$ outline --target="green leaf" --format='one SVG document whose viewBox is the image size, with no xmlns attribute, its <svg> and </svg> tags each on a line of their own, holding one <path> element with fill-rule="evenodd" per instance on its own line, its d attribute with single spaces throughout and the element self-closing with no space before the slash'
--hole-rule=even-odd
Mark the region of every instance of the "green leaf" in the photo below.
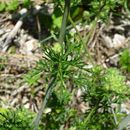
<svg viewBox="0 0 130 130">
<path fill-rule="evenodd" d="M 5 7 L 6 7 L 5 3 L 0 2 L 0 12 L 4 11 Z"/>
<path fill-rule="evenodd" d="M 130 72 L 130 51 L 127 49 L 125 49 L 122 53 L 121 57 L 120 55 L 120 59 L 119 63 L 121 67 L 121 69 L 126 71 Z"/>
<path fill-rule="evenodd" d="M 28 82 L 29 85 L 36 85 L 38 83 L 38 79 L 39 80 L 42 73 L 40 70 L 34 70 L 30 71 L 27 75 L 24 76 L 24 80 Z"/>
<path fill-rule="evenodd" d="M 27 8 L 31 5 L 31 0 L 23 0 L 23 6 Z"/>
<path fill-rule="evenodd" d="M 104 86 L 106 90 L 109 90 L 114 91 L 121 94 L 122 92 L 122 94 L 127 92 L 128 89 L 126 85 L 125 84 L 125 77 L 121 75 L 119 71 L 118 70 L 113 68 L 110 68 L 106 70 L 106 74 L 104 76 Z"/>
<path fill-rule="evenodd" d="M 62 16 L 57 17 L 54 15 L 52 16 L 53 22 L 53 26 L 56 27 L 60 28 L 61 27 L 62 17 Z"/>
<path fill-rule="evenodd" d="M 13 11 L 17 9 L 19 4 L 18 0 L 13 0 L 7 4 L 7 6 L 6 10 L 9 11 Z"/>
</svg>

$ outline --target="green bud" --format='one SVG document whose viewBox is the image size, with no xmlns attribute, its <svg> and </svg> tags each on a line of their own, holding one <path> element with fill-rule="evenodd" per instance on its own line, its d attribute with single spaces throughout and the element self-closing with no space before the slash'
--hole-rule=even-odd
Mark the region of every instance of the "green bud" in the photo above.
<svg viewBox="0 0 130 130">
<path fill-rule="evenodd" d="M 57 53 L 60 53 L 62 49 L 62 48 L 61 44 L 57 42 L 58 43 L 55 43 L 52 49 Z"/>
</svg>

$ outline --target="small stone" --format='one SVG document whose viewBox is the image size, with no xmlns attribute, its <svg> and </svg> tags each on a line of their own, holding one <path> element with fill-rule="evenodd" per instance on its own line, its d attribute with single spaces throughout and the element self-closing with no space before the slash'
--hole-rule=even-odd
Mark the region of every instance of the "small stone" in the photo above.
<svg viewBox="0 0 130 130">
<path fill-rule="evenodd" d="M 113 48 L 118 48 L 122 46 L 123 46 L 123 45 L 125 42 L 126 38 L 123 36 L 119 34 L 115 34 L 113 40 Z"/>
</svg>

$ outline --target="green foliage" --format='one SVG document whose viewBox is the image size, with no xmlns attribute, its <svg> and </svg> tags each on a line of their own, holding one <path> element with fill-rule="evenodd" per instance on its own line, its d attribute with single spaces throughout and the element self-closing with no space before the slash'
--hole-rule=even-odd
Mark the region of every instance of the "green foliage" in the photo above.
<svg viewBox="0 0 130 130">
<path fill-rule="evenodd" d="M 111 11 L 115 9 L 115 7 L 120 6 L 118 5 L 122 5 L 123 6 L 125 1 L 121 0 L 97 0 L 99 1 L 95 0 L 88 0 L 87 3 L 88 4 L 90 9 L 89 14 L 91 18 L 99 17 L 97 18 L 100 19 L 104 21 L 106 21 Z"/>
<path fill-rule="evenodd" d="M 73 0 L 71 3 L 72 6 L 80 4 L 82 0 Z M 65 0 L 54 0 L 54 2 L 59 3 L 63 5 L 65 4 Z"/>
<path fill-rule="evenodd" d="M 39 64 L 38 64 L 36 69 L 29 72 L 28 75 L 24 76 L 24 78 L 29 84 L 30 85 L 37 85 L 38 81 L 39 80 L 41 75 L 42 75 L 43 71 L 41 71 L 44 67 L 45 65 L 46 67 L 46 62 L 45 64 L 41 61 L 40 60 Z"/>
<path fill-rule="evenodd" d="M 7 3 L 7 5 L 6 10 L 9 11 L 13 11 L 17 9 L 19 4 L 18 0 L 12 0 L 11 2 Z"/>
<path fill-rule="evenodd" d="M 32 4 L 31 0 L 23 0 L 23 7 L 27 7 L 26 8 L 30 7 L 31 3 Z"/>
<path fill-rule="evenodd" d="M 53 47 L 47 45 L 43 47 L 44 54 L 42 59 L 38 62 L 36 68 L 32 69 L 29 73 L 24 76 L 24 79 L 33 87 L 38 84 L 38 80 L 44 80 L 44 86 L 45 88 L 53 76 L 55 79 L 55 87 L 52 93 L 47 101 L 47 111 L 44 110 L 39 128 L 42 128 L 42 130 L 57 130 L 61 129 L 68 130 L 104 130 L 110 130 L 116 128 L 121 119 L 124 115 L 117 110 L 113 110 L 112 105 L 114 104 L 118 105 L 127 99 L 129 95 L 129 88 L 125 84 L 125 79 L 117 69 L 110 68 L 108 69 L 101 68 L 100 66 L 92 66 L 92 68 L 86 68 L 88 67 L 84 61 L 86 59 L 85 55 L 81 55 L 81 49 L 86 49 L 83 46 L 82 41 L 76 42 L 72 42 L 67 36 L 63 44 L 56 43 Z M 122 0 L 117 1 L 115 0 L 98 0 L 100 1 L 94 0 L 83 1 L 77 0 L 79 1 L 74 0 L 71 4 L 71 7 L 75 6 L 76 8 L 79 7 L 75 12 L 72 11 L 72 16 L 77 20 L 77 15 L 81 14 L 80 12 L 84 11 L 84 8 L 87 10 L 87 15 L 90 21 L 91 19 L 96 18 L 103 20 L 106 20 L 109 12 L 115 8 L 117 4 L 123 4 Z M 2 130 L 9 129 L 13 130 L 22 129 L 31 129 L 30 124 L 35 114 L 28 113 L 27 111 L 13 110 L 8 110 L 4 112 L 2 110 L 0 113 L 0 120 L 1 118 L 0 126 Z M 53 30 L 60 28 L 61 24 L 62 14 L 62 10 L 60 6 L 56 6 L 55 12 L 51 15 L 52 20 L 50 23 Z M 127 51 L 121 55 L 120 63 L 125 69 L 129 70 L 129 52 Z M 12 11 L 18 8 L 18 4 L 15 0 L 6 7 L 5 9 L 4 5 L 0 5 L 1 7 L 1 11 L 6 10 Z M 61 6 L 64 1 L 62 0 L 56 0 L 57 4 Z M 25 3 L 24 6 L 28 6 L 30 1 L 24 0 Z M 81 90 L 81 93 L 79 97 L 77 97 L 77 91 Z M 86 4 L 85 6 L 82 9 L 82 4 Z M 87 59 L 88 64 L 90 59 Z M 89 7 L 88 10 L 85 8 Z M 81 6 L 78 6 L 79 3 Z"/>
<path fill-rule="evenodd" d="M 100 67 L 96 67 L 94 66 L 90 69 L 85 69 L 86 64 L 83 62 L 82 55 L 80 50 L 84 48 L 82 42 L 73 43 L 68 41 L 61 45 L 57 43 L 52 47 L 44 47 L 44 59 L 38 62 L 36 69 L 32 70 L 26 77 L 25 75 L 25 80 L 29 82 L 33 86 L 38 79 L 44 77 L 45 83 L 46 85 L 53 76 L 56 79 L 55 84 L 56 84 L 51 96 L 47 102 L 47 106 L 51 111 L 43 115 L 42 120 L 45 123 L 40 124 L 46 129 L 64 129 L 62 128 L 69 129 L 77 129 L 81 130 L 86 129 L 112 129 L 116 128 L 118 123 L 121 120 L 117 117 L 120 115 L 119 111 L 114 111 L 111 104 L 119 104 L 123 102 L 127 98 L 129 91 L 125 91 L 128 89 L 124 82 L 125 82 L 125 78 L 121 75 L 119 71 L 111 68 L 106 70 Z M 106 18 L 110 10 L 114 8 L 117 3 L 113 1 L 109 2 L 105 1 L 89 1 L 90 7 L 90 17 L 96 17 L 100 19 Z M 79 88 L 81 89 L 82 93 L 78 103 L 76 101 L 75 95 Z M 56 18 L 61 16 L 63 14 L 58 14 L 54 12 L 53 23 Z M 81 104 L 84 103 L 84 113 L 80 112 L 82 111 L 79 104 Z M 56 26 L 60 26 L 60 19 L 56 20 Z M 74 11 L 74 18 L 78 14 L 76 9 L 76 14 Z M 102 11 L 106 15 L 104 16 L 102 15 Z M 33 77 L 37 77 L 35 81 Z M 95 11 L 93 16 L 93 11 Z"/>
<path fill-rule="evenodd" d="M 126 49 L 122 52 L 122 56 L 121 54 L 119 63 L 121 67 L 121 69 L 125 71 L 126 72 L 130 72 L 130 51 L 127 49 Z"/>
<path fill-rule="evenodd" d="M 35 114 L 25 109 L 15 109 L 17 110 L 11 109 L 2 109 L 1 107 L 0 112 L 0 130 L 24 130 L 22 129 L 26 130 L 30 130 L 34 127 L 30 126 L 31 122 L 35 115 Z"/>
<path fill-rule="evenodd" d="M 6 7 L 6 5 L 4 3 L 0 2 L 0 12 L 4 10 Z"/>
<path fill-rule="evenodd" d="M 38 76 L 35 75 L 42 75 L 43 73 L 49 76 L 47 77 L 50 78 L 51 76 L 55 76 L 59 79 L 57 80 L 67 78 L 69 77 L 67 76 L 72 74 L 70 73 L 74 71 L 72 70 L 77 68 L 74 67 L 79 67 L 83 65 L 81 61 L 80 63 L 80 55 L 78 53 L 81 47 L 80 44 L 77 43 L 77 45 L 70 43 L 69 47 L 66 48 L 69 48 L 65 51 L 64 52 L 65 48 L 58 43 L 56 43 L 53 48 L 47 47 L 46 47 L 43 49 L 45 54 L 44 60 L 40 60 L 37 65 L 36 69 L 33 70 L 29 72 L 29 74 L 25 76 L 25 78 L 27 81 L 33 85 L 35 84 L 31 83 L 31 82 L 35 80 L 35 78 L 33 78 Z M 72 51 L 75 51 L 73 55 L 72 52 Z M 71 58 L 73 59 L 69 59 L 69 57 Z M 34 77 L 33 76 L 34 75 Z"/>
<path fill-rule="evenodd" d="M 126 93 L 128 88 L 126 87 L 125 82 L 125 77 L 121 75 L 119 71 L 117 69 L 113 69 L 111 68 L 107 70 L 105 75 L 104 76 L 104 86 L 106 90 L 110 91 L 114 91 L 115 93 L 122 94 L 122 95 Z"/>
<path fill-rule="evenodd" d="M 128 88 L 124 83 L 124 77 L 120 74 L 118 70 L 112 68 L 104 70 L 99 67 L 97 68 L 93 68 L 92 73 L 92 75 L 88 78 L 87 82 L 88 81 L 87 85 L 85 88 L 86 91 L 83 96 L 85 101 L 89 102 L 90 109 L 88 110 L 88 114 L 91 114 L 90 118 L 88 120 L 87 125 L 89 129 L 100 129 L 98 130 L 105 129 L 112 129 L 116 128 L 117 123 L 116 125 L 114 118 L 115 118 L 114 116 L 116 115 L 116 119 L 119 114 L 118 112 L 114 114 L 112 113 L 112 109 L 111 105 L 114 103 L 118 104 L 122 102 L 123 102 L 124 99 L 127 99 L 127 94 L 129 94 L 128 89 Z M 120 121 L 119 119 L 116 120 Z M 94 112 L 93 113 L 93 114 L 90 113 Z"/>
<path fill-rule="evenodd" d="M 82 46 L 82 43 L 68 43 L 69 46 L 64 47 L 57 43 L 54 47 L 50 48 L 51 47 L 45 47 L 44 50 L 45 54 L 44 59 L 39 62 L 37 67 L 28 74 L 29 78 L 28 77 L 27 81 L 32 81 L 33 75 L 34 70 L 40 73 L 44 73 L 44 75 L 39 75 L 46 80 L 46 84 L 52 76 L 56 77 L 56 86 L 51 96 L 47 102 L 47 106 L 51 111 L 48 113 L 44 114 L 41 121 L 45 123 L 40 124 L 43 128 L 51 130 L 52 129 L 56 130 L 66 126 L 66 129 L 77 129 L 81 130 L 86 129 L 100 129 L 98 130 L 107 129 L 113 129 L 117 127 L 117 124 L 114 122 L 116 117 L 119 123 L 122 118 L 117 118 L 122 114 L 118 112 L 120 111 L 115 111 L 115 115 L 112 111 L 112 104 L 121 104 L 124 100 L 128 98 L 129 90 L 125 84 L 125 79 L 117 69 L 109 68 L 111 69 L 104 69 L 100 67 L 93 67 L 90 69 L 86 69 L 85 66 L 86 66 L 84 62 L 82 62 L 82 58 L 79 52 Z M 80 98 L 81 98 L 79 104 L 73 102 L 77 99 L 75 99 L 75 95 L 79 88 L 82 90 L 82 94 Z M 87 103 L 89 108 L 85 109 L 85 113 L 82 113 L 80 109 L 77 108 L 80 103 L 84 102 L 85 107 Z M 43 66 L 39 68 L 38 66 Z M 41 68 L 41 72 L 40 69 Z"/>
<path fill-rule="evenodd" d="M 31 1 L 29 0 L 23 0 L 22 3 L 22 5 L 19 0 L 12 0 L 7 3 L 5 2 L 0 2 L 0 12 L 7 11 L 16 11 L 21 4 L 22 6 L 27 8 L 31 5 Z"/>
<path fill-rule="evenodd" d="M 110 95 L 112 98 L 114 93 L 116 99 L 116 94 L 118 98 L 120 98 L 119 95 L 123 95 L 122 96 L 126 94 L 128 90 L 128 88 L 125 84 L 125 77 L 121 75 L 121 74 L 117 69 L 111 68 L 105 70 L 100 68 L 99 66 L 98 68 L 94 68 L 92 71 L 93 74 L 91 75 L 87 81 L 88 81 L 87 87 L 88 91 L 87 93 L 91 95 L 88 95 L 88 99 L 89 98 L 93 97 L 94 94 L 96 99 L 96 97 L 96 95 L 100 97 L 101 97 L 100 93 L 101 94 L 102 92 L 102 96 L 106 97 L 106 98 L 110 99 Z M 106 95 L 103 95 L 105 94 L 106 92 Z M 101 99 L 99 98 L 97 98 L 97 99 Z M 107 96 L 108 93 L 108 98 Z M 89 90 L 88 88 L 89 86 Z"/>
<path fill-rule="evenodd" d="M 56 7 L 51 17 L 52 17 L 53 24 L 51 25 L 53 29 L 56 28 L 60 29 L 59 28 L 61 27 L 62 17 L 62 10 L 58 7 Z"/>
</svg>

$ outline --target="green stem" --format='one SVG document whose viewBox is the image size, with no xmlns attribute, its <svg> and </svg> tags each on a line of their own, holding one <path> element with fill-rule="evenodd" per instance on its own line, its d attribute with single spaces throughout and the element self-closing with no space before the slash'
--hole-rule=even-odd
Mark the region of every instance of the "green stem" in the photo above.
<svg viewBox="0 0 130 130">
<path fill-rule="evenodd" d="M 124 5 L 125 8 L 127 13 L 130 14 L 130 9 L 128 7 L 128 0 L 125 0 Z"/>
<path fill-rule="evenodd" d="M 70 9 L 70 6 L 71 0 L 65 0 L 64 15 L 63 13 L 62 25 L 60 31 L 59 39 L 59 43 L 61 43 L 62 44 L 64 40 L 65 33 L 66 29 L 66 24 L 67 22 Z"/>
<path fill-rule="evenodd" d="M 96 110 L 97 108 L 97 106 L 95 106 L 90 112 L 85 120 L 86 125 L 88 122 L 88 120 L 89 122 L 91 117 L 92 119 L 92 116 Z"/>
<path fill-rule="evenodd" d="M 89 38 L 91 34 L 90 32 L 87 36 L 88 37 L 87 42 L 84 42 L 84 41 L 80 33 L 76 27 L 76 26 L 70 15 L 69 16 L 69 20 L 76 32 L 78 34 L 79 38 L 83 45 L 83 49 L 84 47 L 87 52 L 88 56 L 88 57 L 93 65 L 94 63 L 94 62 L 91 55 L 90 55 L 89 51 L 86 46 L 85 44 L 89 41 Z M 86 53 L 85 51 L 84 53 Z M 85 39 L 85 41 L 86 41 L 86 40 Z M 84 54 L 83 53 L 83 55 L 84 55 Z"/>
<path fill-rule="evenodd" d="M 41 107 L 38 113 L 36 118 L 33 123 L 34 125 L 34 130 L 37 130 L 39 125 L 40 120 L 42 116 L 43 111 L 45 108 L 48 100 L 51 94 L 53 89 L 55 86 L 56 77 L 54 77 L 53 79 L 52 77 L 50 84 L 49 84 L 47 89 L 46 92 L 45 96 L 42 103 Z"/>
<path fill-rule="evenodd" d="M 82 42 L 83 44 L 84 42 L 81 35 L 80 34 L 77 28 L 76 27 L 76 26 L 70 15 L 69 16 L 69 20 L 72 25 L 74 28 L 79 37 Z"/>
<path fill-rule="evenodd" d="M 33 122 L 34 126 L 34 130 L 37 130 L 39 125 L 40 120 L 42 116 L 43 110 L 45 109 L 48 99 L 50 96 L 52 92 L 52 91 L 56 84 L 55 85 L 56 81 L 55 83 L 56 79 L 56 77 L 53 77 L 51 80 L 50 84 L 49 84 L 47 89 L 46 92 L 45 97 L 44 98 L 40 109 L 35 120 Z M 66 0 L 65 3 L 64 11 L 62 23 L 61 30 L 60 29 L 59 43 L 61 43 L 62 44 L 64 40 L 65 33 L 67 20 L 68 18 L 70 7 L 70 1 L 72 0 Z"/>
</svg>

